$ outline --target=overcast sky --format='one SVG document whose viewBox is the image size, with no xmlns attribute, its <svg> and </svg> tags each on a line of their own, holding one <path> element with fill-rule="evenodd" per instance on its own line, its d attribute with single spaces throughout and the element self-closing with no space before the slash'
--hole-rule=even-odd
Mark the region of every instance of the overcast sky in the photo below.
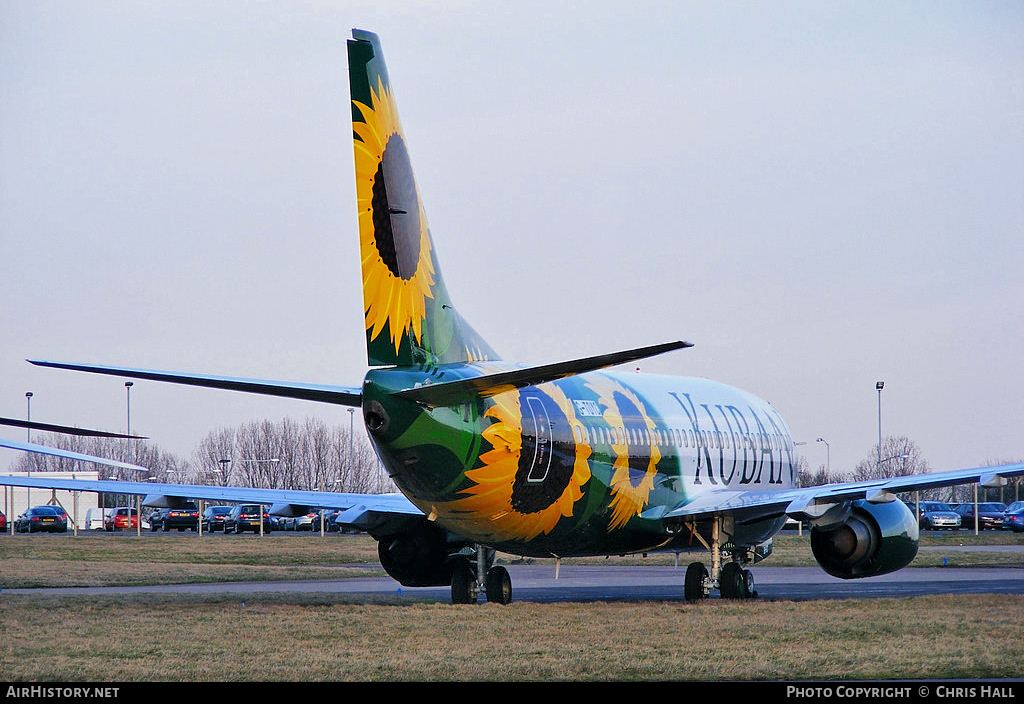
<svg viewBox="0 0 1024 704">
<path fill-rule="evenodd" d="M 643 371 L 714 378 L 749 390 L 776 405 L 813 468 L 827 461 L 840 471 L 869 456 L 878 437 L 880 379 L 882 433 L 911 437 L 936 471 L 1024 457 L 1024 6 L 1018 2 L 320 2 L 125 2 L 0 0 L 0 416 L 24 417 L 29 390 L 33 420 L 123 431 L 128 415 L 124 379 L 32 367 L 26 357 L 356 386 L 365 369 L 345 42 L 354 26 L 379 33 L 446 283 L 462 312 L 506 359 L 542 364 L 684 338 L 697 346 L 642 363 Z M 256 419 L 316 416 L 347 426 L 350 415 L 342 407 L 137 381 L 131 391 L 131 429 L 186 457 L 208 431 Z M 0 468 L 18 456 L 4 450 Z"/>
</svg>

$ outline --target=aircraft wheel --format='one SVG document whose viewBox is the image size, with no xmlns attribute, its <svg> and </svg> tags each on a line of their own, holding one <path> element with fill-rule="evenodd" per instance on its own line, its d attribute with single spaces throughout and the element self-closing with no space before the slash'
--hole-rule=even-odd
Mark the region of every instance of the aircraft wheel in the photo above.
<svg viewBox="0 0 1024 704">
<path fill-rule="evenodd" d="M 758 594 L 755 588 L 753 574 L 749 569 L 745 569 L 743 573 L 745 584 L 746 598 L 757 598 Z"/>
<path fill-rule="evenodd" d="M 511 603 L 512 597 L 512 588 L 511 579 L 506 569 L 500 566 L 496 566 L 487 571 L 486 578 L 486 597 L 488 602 L 501 604 L 505 605 Z"/>
<path fill-rule="evenodd" d="M 708 575 L 707 569 L 703 563 L 697 562 L 693 562 L 688 565 L 685 576 L 684 585 L 684 596 L 687 602 L 696 602 L 708 597 L 707 579 Z"/>
<path fill-rule="evenodd" d="M 476 603 L 478 592 L 475 570 L 468 563 L 461 563 L 456 565 L 452 573 L 451 592 L 451 600 L 453 604 L 471 604 Z"/>
<path fill-rule="evenodd" d="M 731 562 L 723 566 L 719 579 L 720 594 L 722 598 L 729 599 L 743 599 L 748 597 L 747 588 L 747 583 L 743 569 L 739 563 Z"/>
</svg>

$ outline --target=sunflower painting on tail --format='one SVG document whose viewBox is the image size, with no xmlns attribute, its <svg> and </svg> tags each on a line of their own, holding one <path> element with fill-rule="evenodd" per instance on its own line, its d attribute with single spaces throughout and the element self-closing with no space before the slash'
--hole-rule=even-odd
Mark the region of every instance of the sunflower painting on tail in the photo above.
<svg viewBox="0 0 1024 704">
<path fill-rule="evenodd" d="M 370 366 L 391 365 L 437 364 L 494 359 L 498 356 L 454 309 L 441 278 L 426 218 L 412 170 L 407 142 L 403 133 L 377 38 L 373 33 L 357 33 L 359 41 L 349 43 L 353 130 L 361 262 L 368 357 Z"/>
</svg>

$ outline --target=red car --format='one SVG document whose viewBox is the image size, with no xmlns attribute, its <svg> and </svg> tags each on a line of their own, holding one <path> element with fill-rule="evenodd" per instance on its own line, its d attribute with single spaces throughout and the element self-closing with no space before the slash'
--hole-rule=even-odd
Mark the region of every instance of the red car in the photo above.
<svg viewBox="0 0 1024 704">
<path fill-rule="evenodd" d="M 138 517 L 136 509 L 131 507 L 120 507 L 112 509 L 109 515 L 104 518 L 104 528 L 108 531 L 132 529 L 138 528 Z"/>
<path fill-rule="evenodd" d="M 5 515 L 0 511 L 0 531 L 5 531 L 7 527 L 7 520 Z"/>
</svg>

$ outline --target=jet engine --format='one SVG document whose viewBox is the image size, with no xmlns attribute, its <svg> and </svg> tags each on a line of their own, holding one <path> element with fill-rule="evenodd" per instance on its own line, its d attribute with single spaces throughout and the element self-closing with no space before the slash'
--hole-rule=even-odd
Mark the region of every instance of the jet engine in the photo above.
<svg viewBox="0 0 1024 704">
<path fill-rule="evenodd" d="M 453 569 L 460 559 L 466 560 L 464 553 L 472 554 L 472 545 L 463 541 L 452 543 L 447 532 L 435 523 L 421 520 L 397 533 L 386 535 L 374 535 L 378 542 L 378 555 L 382 566 L 389 575 L 405 586 L 415 587 L 430 586 L 447 586 L 451 584 Z"/>
<path fill-rule="evenodd" d="M 893 572 L 908 565 L 917 554 L 919 533 L 917 522 L 913 514 L 902 501 L 896 500 L 886 503 L 869 503 L 863 499 L 852 503 L 849 514 L 843 522 L 821 527 L 812 527 L 810 539 L 813 556 L 829 575 L 845 579 L 868 577 Z"/>
</svg>

